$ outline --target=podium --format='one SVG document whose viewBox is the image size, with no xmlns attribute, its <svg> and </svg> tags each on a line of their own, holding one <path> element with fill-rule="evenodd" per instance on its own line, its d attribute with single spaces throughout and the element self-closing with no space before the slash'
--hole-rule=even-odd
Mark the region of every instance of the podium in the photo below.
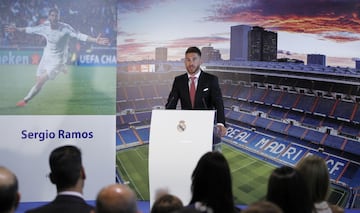
<svg viewBox="0 0 360 213">
<path fill-rule="evenodd" d="M 188 204 L 191 198 L 191 176 L 194 169 L 201 156 L 207 152 L 212 150 L 214 120 L 215 110 L 153 110 L 151 121 L 149 143 L 149 178 L 150 208 L 155 200 L 156 194 L 159 190 L 164 190 L 171 194 L 178 196 L 182 201 L 184 205 Z"/>
</svg>

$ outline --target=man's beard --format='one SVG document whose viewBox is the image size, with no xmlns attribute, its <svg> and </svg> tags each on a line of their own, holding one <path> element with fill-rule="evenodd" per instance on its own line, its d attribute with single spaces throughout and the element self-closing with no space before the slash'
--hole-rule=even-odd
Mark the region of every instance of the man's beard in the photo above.
<svg viewBox="0 0 360 213">
<path fill-rule="evenodd" d="M 198 67 L 195 67 L 194 71 L 191 70 L 194 70 L 190 68 L 192 67 L 187 68 L 188 73 L 195 74 L 200 68 L 200 66 L 196 66 Z"/>
</svg>

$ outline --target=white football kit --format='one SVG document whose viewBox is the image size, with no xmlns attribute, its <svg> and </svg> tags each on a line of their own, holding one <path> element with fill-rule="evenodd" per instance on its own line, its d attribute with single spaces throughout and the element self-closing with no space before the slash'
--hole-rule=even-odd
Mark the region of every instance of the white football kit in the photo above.
<svg viewBox="0 0 360 213">
<path fill-rule="evenodd" d="M 44 22 L 44 23 L 34 27 L 26 27 L 24 32 L 31 34 L 37 34 L 45 37 L 47 43 L 44 49 L 42 57 L 37 70 L 37 76 L 40 76 L 46 72 L 49 79 L 54 79 L 58 73 L 64 71 L 66 68 L 66 63 L 68 56 L 68 44 L 70 37 L 75 38 L 82 41 L 87 41 L 88 36 L 79 32 L 75 31 L 71 26 L 65 23 L 59 22 L 57 29 L 52 29 L 49 21 Z"/>
</svg>

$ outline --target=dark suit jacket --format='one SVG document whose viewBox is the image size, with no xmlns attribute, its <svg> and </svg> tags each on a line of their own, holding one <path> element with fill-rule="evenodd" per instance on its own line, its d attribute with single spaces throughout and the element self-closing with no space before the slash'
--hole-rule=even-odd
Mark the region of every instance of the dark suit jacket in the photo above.
<svg viewBox="0 0 360 213">
<path fill-rule="evenodd" d="M 33 209 L 26 211 L 26 213 L 89 213 L 93 208 L 93 207 L 89 205 L 81 198 L 76 196 L 68 195 L 58 195 L 53 201 L 43 206 Z"/>
<path fill-rule="evenodd" d="M 217 123 L 223 123 L 225 126 L 224 104 L 223 103 L 222 95 L 217 76 L 201 71 L 196 89 L 194 109 L 197 110 L 208 110 L 215 109 L 216 111 Z M 166 106 L 165 105 L 166 109 L 175 109 L 179 99 L 181 103 L 181 109 L 185 110 L 189 110 L 193 109 L 191 103 L 189 92 L 189 82 L 188 75 L 186 72 L 185 74 L 175 77 L 172 88 L 171 92 L 170 92 Z"/>
</svg>

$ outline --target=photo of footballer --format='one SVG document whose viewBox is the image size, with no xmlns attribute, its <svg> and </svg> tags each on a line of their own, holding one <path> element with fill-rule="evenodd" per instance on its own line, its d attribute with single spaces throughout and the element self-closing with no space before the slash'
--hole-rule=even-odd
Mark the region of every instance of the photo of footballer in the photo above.
<svg viewBox="0 0 360 213">
<path fill-rule="evenodd" d="M 2 3 L 2 12 L 0 16 L 0 20 L 3 25 L 0 30 L 0 65 L 1 87 L 0 96 L 4 98 L 0 106 L 0 114 L 12 115 L 29 114 L 33 115 L 40 114 L 115 114 L 116 81 L 112 80 L 116 77 L 116 6 L 112 2 L 79 0 L 71 2 L 45 0 L 40 2 L 33 1 L 25 2 L 10 2 Z M 50 104 L 51 108 L 46 106 Z"/>
<path fill-rule="evenodd" d="M 83 41 L 93 42 L 102 45 L 109 45 L 109 39 L 101 37 L 101 34 L 96 38 L 86 35 L 74 30 L 70 25 L 59 21 L 60 14 L 58 9 L 52 8 L 49 12 L 48 21 L 44 22 L 44 23 L 34 27 L 18 27 L 10 25 L 6 27 L 6 32 L 15 32 L 17 31 L 41 35 L 46 38 L 46 44 L 43 55 L 36 73 L 37 79 L 35 84 L 23 99 L 16 103 L 16 106 L 23 107 L 40 92 L 43 86 L 49 79 L 52 80 L 61 72 L 67 73 L 66 63 L 68 56 L 68 44 L 70 37 Z"/>
</svg>

